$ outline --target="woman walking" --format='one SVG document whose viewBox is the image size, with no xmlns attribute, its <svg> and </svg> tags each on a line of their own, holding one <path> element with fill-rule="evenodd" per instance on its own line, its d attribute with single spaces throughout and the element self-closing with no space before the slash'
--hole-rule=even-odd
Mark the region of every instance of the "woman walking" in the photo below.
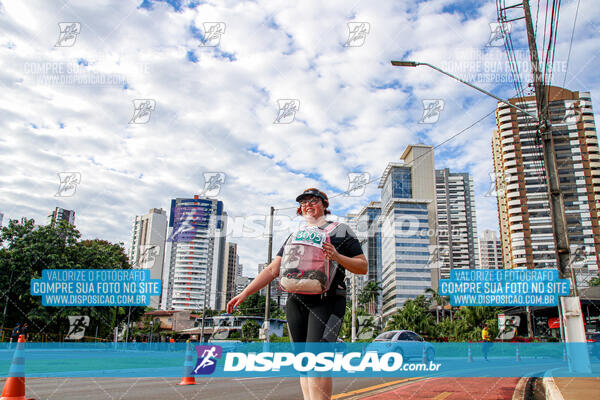
<svg viewBox="0 0 600 400">
<path fill-rule="evenodd" d="M 295 199 L 300 204 L 296 214 L 304 216 L 308 229 L 318 229 L 328 232 L 330 241 L 323 241 L 322 248 L 329 260 L 337 263 L 333 277 L 327 290 L 321 294 L 310 294 L 290 293 L 286 305 L 288 329 L 292 342 L 336 342 L 345 312 L 346 302 L 345 270 L 358 274 L 366 274 L 368 265 L 356 236 L 346 224 L 336 224 L 326 220 L 325 216 L 330 213 L 328 209 L 329 203 L 327 195 L 318 189 L 311 188 L 306 190 Z M 238 295 L 227 304 L 227 312 L 232 312 L 233 308 L 244 302 L 247 297 L 255 293 L 279 276 L 285 248 L 290 239 L 290 235 L 271 263 Z M 304 400 L 326 400 L 332 397 L 332 377 L 301 377 L 300 381 Z"/>
</svg>

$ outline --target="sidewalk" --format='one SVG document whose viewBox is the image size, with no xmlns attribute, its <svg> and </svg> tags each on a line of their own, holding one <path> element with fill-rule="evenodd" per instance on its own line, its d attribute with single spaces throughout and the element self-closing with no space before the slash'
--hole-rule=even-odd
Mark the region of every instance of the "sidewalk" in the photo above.
<svg viewBox="0 0 600 400">
<path fill-rule="evenodd" d="M 544 384 L 546 391 L 547 399 L 552 400 L 578 400 L 585 399 L 590 400 L 598 397 L 600 388 L 600 377 L 557 377 L 552 378 L 558 392 L 551 390 L 548 386 L 549 381 L 545 377 Z"/>
</svg>

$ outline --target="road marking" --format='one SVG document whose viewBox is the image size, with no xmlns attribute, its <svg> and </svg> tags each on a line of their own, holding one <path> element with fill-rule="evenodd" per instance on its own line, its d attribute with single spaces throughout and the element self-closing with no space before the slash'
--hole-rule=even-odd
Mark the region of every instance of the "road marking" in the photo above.
<svg viewBox="0 0 600 400">
<path fill-rule="evenodd" d="M 430 400 L 441 400 L 445 399 L 451 395 L 453 393 L 451 392 L 444 392 L 439 394 Z"/>
<path fill-rule="evenodd" d="M 336 394 L 331 397 L 331 400 L 339 399 L 357 394 L 360 394 L 366 392 L 383 388 L 394 385 L 411 381 L 416 380 L 423 379 L 420 377 L 413 378 L 408 378 L 399 380 L 376 385 L 344 393 Z"/>
<path fill-rule="evenodd" d="M 262 379 L 266 379 L 269 377 L 251 377 L 247 378 L 234 378 L 233 380 L 237 381 L 246 380 Z"/>
</svg>

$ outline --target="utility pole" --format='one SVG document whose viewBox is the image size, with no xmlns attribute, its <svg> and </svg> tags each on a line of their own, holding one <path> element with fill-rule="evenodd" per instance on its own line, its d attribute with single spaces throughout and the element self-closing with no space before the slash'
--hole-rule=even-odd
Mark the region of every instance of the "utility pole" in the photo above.
<svg viewBox="0 0 600 400">
<path fill-rule="evenodd" d="M 357 332 L 356 315 L 357 300 L 356 291 L 356 275 L 352 273 L 351 282 L 352 286 L 351 299 L 352 304 L 351 327 L 351 341 L 354 342 L 356 341 Z"/>
<path fill-rule="evenodd" d="M 554 150 L 554 140 L 550 124 L 547 103 L 547 99 L 549 88 L 544 87 L 540 67 L 535 36 L 529 4 L 529 0 L 523 0 L 526 27 L 532 68 L 539 125 L 539 132 L 542 142 L 545 169 L 548 187 L 550 211 L 552 220 L 554 240 L 560 278 L 568 278 L 568 271 L 570 260 L 570 253 L 563 197 L 560 190 L 559 177 L 556 156 Z M 574 280 L 572 287 L 577 284 Z"/>
<path fill-rule="evenodd" d="M 200 342 L 204 342 L 204 335 L 205 317 L 206 305 L 207 299 L 208 287 L 205 287 L 204 295 L 204 299 L 202 312 L 201 323 L 201 327 Z"/>
<path fill-rule="evenodd" d="M 271 281 L 267 286 L 265 306 L 264 330 L 265 334 L 265 341 L 268 342 L 270 341 L 270 334 L 269 336 L 270 328 L 270 321 L 269 323 L 270 315 L 270 303 Z M 270 216 L 269 229 L 268 244 L 267 267 L 271 264 L 272 260 L 273 231 L 273 226 L 274 208 L 272 205 L 270 208 Z"/>
<path fill-rule="evenodd" d="M 560 187 L 558 166 L 554 149 L 554 140 L 550 123 L 548 105 L 549 87 L 544 86 L 541 74 L 535 36 L 530 9 L 529 0 L 523 0 L 523 5 L 534 83 L 536 102 L 539 124 L 539 135 L 542 141 L 544 163 L 548 188 L 550 211 L 552 222 L 559 277 L 564 279 L 569 277 L 569 269 L 572 283 L 571 288 L 571 296 L 559 298 L 559 308 L 561 332 L 564 328 L 564 339 L 567 343 L 574 342 L 586 342 L 585 329 L 583 325 L 581 305 L 576 288 L 577 284 L 570 261 L 570 252 L 564 202 Z M 566 345 L 570 369 L 574 371 L 592 371 L 587 350 Z"/>
</svg>

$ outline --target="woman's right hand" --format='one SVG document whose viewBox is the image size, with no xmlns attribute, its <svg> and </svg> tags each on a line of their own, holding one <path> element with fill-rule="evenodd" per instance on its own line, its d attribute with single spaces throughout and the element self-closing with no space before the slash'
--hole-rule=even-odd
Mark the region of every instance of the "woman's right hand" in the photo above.
<svg viewBox="0 0 600 400">
<path fill-rule="evenodd" d="M 236 296 L 228 302 L 226 308 L 226 312 L 231 314 L 234 308 L 238 306 L 245 301 L 247 297 L 248 296 L 243 293 L 245 292 L 242 292 Z"/>
</svg>

